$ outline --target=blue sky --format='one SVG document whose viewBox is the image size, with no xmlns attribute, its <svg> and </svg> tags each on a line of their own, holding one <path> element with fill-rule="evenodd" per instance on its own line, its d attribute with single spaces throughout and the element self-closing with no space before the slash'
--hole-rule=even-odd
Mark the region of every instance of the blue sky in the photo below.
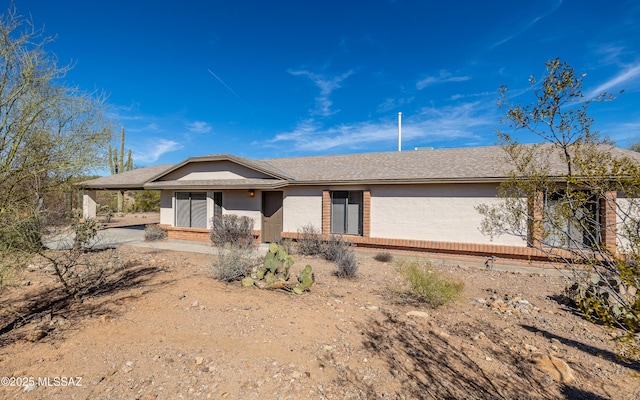
<svg viewBox="0 0 640 400">
<path fill-rule="evenodd" d="M 615 93 L 625 90 L 614 102 L 592 105 L 590 115 L 595 121 L 595 127 L 624 147 L 640 140 L 640 3 L 633 0 L 443 1 L 381 0 L 266 1 L 60 0 L 14 0 L 18 10 L 56 40 L 47 47 L 61 63 L 74 65 L 65 82 L 88 91 L 105 91 L 116 130 L 125 127 L 127 148 L 132 148 L 135 166 L 180 162 L 190 156 L 227 153 L 254 158 L 284 157 L 397 150 L 397 112 L 402 112 L 403 149 L 463 147 L 495 144 L 501 113 L 496 106 L 499 85 L 508 84 L 513 102 L 530 103 L 529 76 L 543 77 L 545 61 L 559 57 L 585 76 L 584 92 L 588 95 L 604 90 Z"/>
</svg>

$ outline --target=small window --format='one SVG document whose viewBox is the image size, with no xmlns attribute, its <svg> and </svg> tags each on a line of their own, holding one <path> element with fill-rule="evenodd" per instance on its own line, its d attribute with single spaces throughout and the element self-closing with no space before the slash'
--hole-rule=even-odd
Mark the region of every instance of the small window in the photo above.
<svg viewBox="0 0 640 400">
<path fill-rule="evenodd" d="M 333 191 L 331 194 L 331 233 L 336 234 L 359 235 L 363 234 L 363 191 Z"/>
<path fill-rule="evenodd" d="M 206 192 L 175 192 L 175 203 L 176 207 L 175 214 L 175 227 L 207 228 L 207 197 Z"/>
<path fill-rule="evenodd" d="M 213 195 L 214 204 L 213 213 L 212 212 L 213 216 L 214 219 L 218 219 L 222 214 L 222 192 L 214 192 Z"/>
</svg>

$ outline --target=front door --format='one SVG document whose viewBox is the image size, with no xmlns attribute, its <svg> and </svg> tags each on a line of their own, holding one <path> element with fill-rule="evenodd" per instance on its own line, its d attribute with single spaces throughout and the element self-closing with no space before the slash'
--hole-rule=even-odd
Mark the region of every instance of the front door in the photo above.
<svg viewBox="0 0 640 400">
<path fill-rule="evenodd" d="M 262 242 L 268 243 L 271 242 L 276 242 L 280 240 L 283 227 L 283 191 L 262 191 Z"/>
</svg>

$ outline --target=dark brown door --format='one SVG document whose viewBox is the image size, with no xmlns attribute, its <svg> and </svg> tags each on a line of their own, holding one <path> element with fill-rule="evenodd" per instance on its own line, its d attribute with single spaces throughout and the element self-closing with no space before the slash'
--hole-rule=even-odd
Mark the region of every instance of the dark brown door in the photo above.
<svg viewBox="0 0 640 400">
<path fill-rule="evenodd" d="M 262 242 L 276 242 L 280 240 L 283 227 L 283 191 L 262 191 Z"/>
</svg>

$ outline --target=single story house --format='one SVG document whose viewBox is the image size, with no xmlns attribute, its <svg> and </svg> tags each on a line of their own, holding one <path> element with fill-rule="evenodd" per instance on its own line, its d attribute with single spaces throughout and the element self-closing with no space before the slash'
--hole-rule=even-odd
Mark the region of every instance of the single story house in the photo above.
<svg viewBox="0 0 640 400">
<path fill-rule="evenodd" d="M 362 246 L 515 258 L 542 259 L 546 256 L 521 238 L 513 236 L 503 236 L 491 239 L 480 231 L 482 217 L 476 208 L 479 204 L 497 204 L 497 186 L 509 176 L 503 148 L 499 146 L 480 147 L 265 159 L 257 160 L 226 154 L 190 158 L 178 164 L 149 167 L 84 182 L 84 217 L 96 216 L 95 190 L 161 190 L 160 225 L 168 229 L 169 238 L 207 241 L 212 219 L 221 214 L 235 214 L 253 218 L 256 237 L 262 242 L 270 242 L 285 238 L 296 239 L 302 227 L 311 225 L 328 237 L 333 234 L 343 235 L 344 239 Z M 615 218 L 615 213 L 599 210 L 603 226 L 612 225 L 606 218 Z M 615 147 L 611 150 L 622 155 L 637 157 L 637 153 Z M 615 239 L 603 233 L 602 240 L 615 248 Z"/>
</svg>

